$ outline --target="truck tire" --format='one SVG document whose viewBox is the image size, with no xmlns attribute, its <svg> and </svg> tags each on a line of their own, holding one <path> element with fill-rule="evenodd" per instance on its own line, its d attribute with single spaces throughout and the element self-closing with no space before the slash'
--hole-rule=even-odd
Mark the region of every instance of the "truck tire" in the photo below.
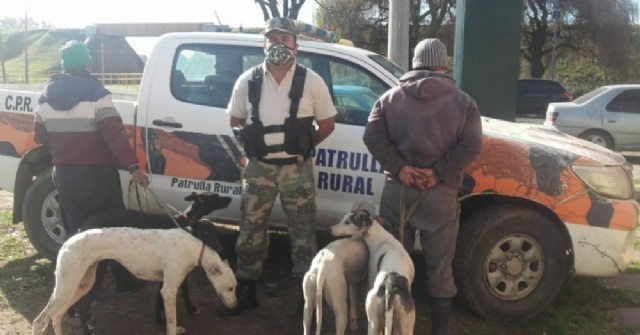
<svg viewBox="0 0 640 335">
<path fill-rule="evenodd" d="M 531 209 L 513 206 L 495 205 L 481 210 L 469 217 L 460 228 L 454 266 L 455 278 L 459 291 L 458 298 L 475 313 L 486 319 L 504 321 L 533 316 L 549 306 L 558 293 L 568 273 L 568 265 L 569 259 L 566 252 L 567 247 L 561 231 L 545 216 Z"/>
<path fill-rule="evenodd" d="M 22 215 L 26 232 L 29 239 L 32 244 L 41 255 L 55 262 L 58 251 L 67 237 L 66 232 L 62 224 L 62 219 L 60 207 L 58 200 L 58 193 L 53 182 L 51 170 L 49 169 L 42 173 L 28 188 L 25 195 Z"/>
</svg>

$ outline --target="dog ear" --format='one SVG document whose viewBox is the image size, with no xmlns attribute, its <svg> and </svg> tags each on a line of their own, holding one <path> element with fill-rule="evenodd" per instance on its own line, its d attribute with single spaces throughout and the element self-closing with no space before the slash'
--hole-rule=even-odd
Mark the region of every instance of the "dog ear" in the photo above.
<svg viewBox="0 0 640 335">
<path fill-rule="evenodd" d="M 214 265 L 209 268 L 209 271 L 213 276 L 217 276 L 222 274 L 222 270 L 220 266 L 218 265 Z"/>
<path fill-rule="evenodd" d="M 372 222 L 372 217 L 370 212 L 366 210 L 360 210 L 356 212 L 357 218 L 357 222 L 361 222 L 361 226 L 371 226 Z"/>
<path fill-rule="evenodd" d="M 198 194 L 196 192 L 192 192 L 192 193 L 184 198 L 184 200 L 190 202 L 196 200 L 198 198 Z"/>
</svg>

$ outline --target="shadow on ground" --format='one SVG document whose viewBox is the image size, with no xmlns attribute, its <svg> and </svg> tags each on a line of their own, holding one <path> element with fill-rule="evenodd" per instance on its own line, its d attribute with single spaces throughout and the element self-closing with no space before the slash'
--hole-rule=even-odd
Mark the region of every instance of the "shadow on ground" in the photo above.
<svg viewBox="0 0 640 335">
<path fill-rule="evenodd" d="M 302 318 L 297 308 L 299 296 L 292 290 L 280 296 L 266 296 L 261 286 L 258 287 L 258 296 L 261 306 L 240 316 L 228 318 L 217 317 L 215 311 L 221 304 L 213 288 L 201 269 L 197 268 L 188 277 L 192 300 L 199 309 L 199 313 L 190 316 L 186 311 L 180 297 L 177 304 L 178 324 L 186 328 L 189 334 L 233 334 L 244 335 L 263 334 L 296 335 L 302 334 Z M 114 285 L 112 277 L 108 274 L 91 310 L 93 317 L 91 323 L 95 328 L 94 334 L 165 334 L 164 325 L 156 325 L 154 321 L 154 305 L 159 283 L 149 283 L 135 291 L 123 293 L 114 293 L 113 289 Z M 0 281 L 0 288 L 4 291 L 10 306 L 1 306 L 0 316 L 16 317 L 16 313 L 21 315 L 30 323 L 44 307 L 52 291 L 55 279 L 53 273 L 54 269 L 52 264 L 36 255 L 13 261 L 0 268 L 0 274 L 5 279 Z M 265 265 L 265 272 L 262 279 L 267 280 L 287 276 L 291 268 L 289 235 L 279 232 L 270 232 L 270 253 Z M 418 314 L 416 330 L 426 330 L 429 324 L 428 309 L 422 285 L 424 273 L 420 256 L 415 260 L 417 277 L 414 283 L 414 294 Z M 222 257 L 229 259 L 231 265 L 235 263 L 234 247 L 238 234 L 235 226 L 220 225 L 221 238 L 225 248 Z M 366 334 L 366 316 L 363 302 L 366 295 L 366 290 L 362 287 L 358 294 L 358 320 L 360 328 L 358 332 L 347 334 Z M 330 308 L 324 305 L 323 334 L 335 330 L 334 317 Z M 64 324 L 65 335 L 81 335 L 79 324 L 66 316 Z M 323 247 L 332 240 L 328 233 L 318 233 L 319 248 Z M 455 312 L 462 319 L 475 318 L 463 312 Z M 54 334 L 50 327 L 46 334 Z M 10 331 L 15 334 L 25 332 Z"/>
</svg>

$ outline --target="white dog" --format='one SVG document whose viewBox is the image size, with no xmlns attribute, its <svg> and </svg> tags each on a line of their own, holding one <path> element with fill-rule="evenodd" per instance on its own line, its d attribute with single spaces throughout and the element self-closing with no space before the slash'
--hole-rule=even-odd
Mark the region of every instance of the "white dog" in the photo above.
<svg viewBox="0 0 640 335">
<path fill-rule="evenodd" d="M 327 303 L 334 310 L 335 319 L 336 335 L 345 335 L 347 324 L 347 313 L 350 320 L 349 324 L 352 331 L 357 331 L 356 292 L 356 286 L 367 277 L 368 249 L 363 240 L 352 238 L 343 238 L 330 243 L 316 254 L 308 271 L 305 275 L 303 281 L 303 291 L 305 302 L 303 323 L 305 335 L 311 335 L 311 324 L 314 307 L 316 312 L 316 334 L 320 335 L 322 323 L 322 315 L 323 293 L 326 297 Z M 349 295 L 349 313 L 347 309 L 347 290 Z"/>
<path fill-rule="evenodd" d="M 408 335 L 413 333 L 415 321 L 415 304 L 410 292 L 415 273 L 413 262 L 409 255 L 400 242 L 380 225 L 379 221 L 370 210 L 356 210 L 345 215 L 341 222 L 331 227 L 331 231 L 334 236 L 350 236 L 363 238 L 369 249 L 369 271 L 368 280 L 370 289 L 365 302 L 369 328 L 368 335 L 374 335 L 383 334 L 387 335 L 396 334 Z"/>
<path fill-rule="evenodd" d="M 233 272 L 214 250 L 208 247 L 201 241 L 182 229 L 161 230 L 157 229 L 142 230 L 133 228 L 107 228 L 103 229 L 91 229 L 73 236 L 63 244 L 58 255 L 55 273 L 56 279 L 55 287 L 49 302 L 33 323 L 33 334 L 41 334 L 52 320 L 55 335 L 62 335 L 62 319 L 67 309 L 90 290 L 95 280 L 98 262 L 105 259 L 112 259 L 118 262 L 141 279 L 149 281 L 163 281 L 161 293 L 163 298 L 166 316 L 166 334 L 176 335 L 178 330 L 176 319 L 176 295 L 179 287 L 189 272 L 197 266 L 201 265 L 224 305 L 233 308 L 236 304 L 235 288 L 237 283 Z"/>
</svg>

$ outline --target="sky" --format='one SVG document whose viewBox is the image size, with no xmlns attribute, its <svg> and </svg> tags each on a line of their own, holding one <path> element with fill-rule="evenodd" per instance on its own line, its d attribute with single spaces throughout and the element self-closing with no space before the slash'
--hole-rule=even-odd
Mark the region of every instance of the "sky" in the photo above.
<svg viewBox="0 0 640 335">
<path fill-rule="evenodd" d="M 37 22 L 46 22 L 54 28 L 85 28 L 90 25 L 98 23 L 169 23 L 210 22 L 237 27 L 241 25 L 245 27 L 262 27 L 264 23 L 261 10 L 254 0 L 187 0 L 173 1 L 151 0 L 109 0 L 105 1 L 83 0 L 0 0 L 0 18 L 24 18 L 26 12 L 29 18 Z M 148 55 L 154 43 L 154 38 L 135 38 L 126 38 L 138 53 Z M 299 20 L 312 23 L 313 13 L 316 5 L 314 0 L 306 0 L 298 17 Z"/>
<path fill-rule="evenodd" d="M 203 22 L 209 22 L 220 23 L 234 27 L 242 26 L 247 27 L 260 27 L 264 24 L 260 7 L 252 0 L 187 0 L 173 1 L 151 0 L 110 0 L 104 1 L 84 0 L 0 0 L 0 18 L 8 17 L 23 18 L 26 10 L 29 17 L 38 22 L 45 21 L 55 28 L 84 28 L 89 25 L 97 23 L 118 23 Z M 148 55 L 153 43 L 151 38 L 128 38 L 129 42 L 139 53 Z M 314 0 L 306 0 L 298 19 L 312 24 L 313 12 L 317 6 Z M 634 0 L 637 4 L 640 10 L 640 0 Z"/>
<path fill-rule="evenodd" d="M 236 27 L 240 25 L 247 26 L 262 26 L 263 21 L 261 8 L 252 0 L 187 0 L 173 1 L 151 0 L 110 0 L 106 1 L 84 0 L 0 0 L 0 18 L 7 17 L 14 17 L 21 18 L 25 16 L 25 10 L 30 18 L 36 21 L 44 21 L 56 28 L 82 28 L 95 23 L 127 23 L 136 22 L 140 23 L 161 22 L 211 22 L 218 23 L 217 14 L 222 24 Z M 299 17 L 302 21 L 310 21 L 312 17 L 312 12 L 316 5 L 314 0 L 306 0 Z"/>
</svg>

